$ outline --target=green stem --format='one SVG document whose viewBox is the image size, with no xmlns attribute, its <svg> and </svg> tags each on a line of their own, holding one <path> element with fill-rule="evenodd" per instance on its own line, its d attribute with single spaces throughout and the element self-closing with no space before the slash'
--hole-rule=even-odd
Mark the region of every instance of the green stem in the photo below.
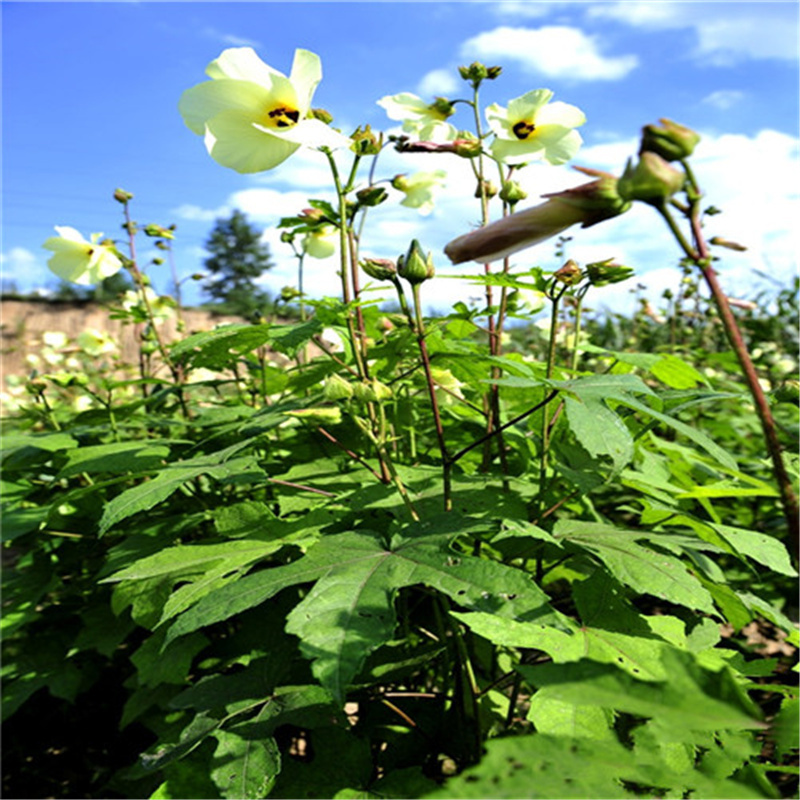
<svg viewBox="0 0 800 800">
<path fill-rule="evenodd" d="M 773 417 L 737 322 L 732 312 L 726 296 L 718 282 L 715 270 L 711 267 L 711 259 L 702 229 L 699 202 L 700 193 L 688 165 L 684 164 L 696 197 L 691 202 L 689 222 L 696 248 L 689 245 L 665 204 L 657 208 L 674 234 L 677 229 L 676 239 L 686 255 L 700 269 L 713 297 L 729 341 L 735 352 L 755 405 L 780 491 L 789 537 L 789 545 L 796 563 L 798 559 L 798 545 L 800 541 L 800 510 L 797 497 L 782 458 L 782 451 Z"/>
<path fill-rule="evenodd" d="M 433 412 L 436 435 L 442 461 L 444 509 L 448 511 L 452 510 L 451 479 L 452 463 L 448 455 L 434 382 L 430 365 L 430 360 L 425 340 L 425 329 L 421 311 L 420 284 L 413 284 L 413 293 L 415 320 L 414 327 L 424 369 L 431 406 Z"/>
</svg>

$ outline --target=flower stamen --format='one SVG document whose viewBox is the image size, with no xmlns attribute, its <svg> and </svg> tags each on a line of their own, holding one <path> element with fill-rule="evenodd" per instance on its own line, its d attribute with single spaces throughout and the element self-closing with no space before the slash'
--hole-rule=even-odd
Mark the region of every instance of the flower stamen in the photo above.
<svg viewBox="0 0 800 800">
<path fill-rule="evenodd" d="M 282 128 L 287 128 L 295 126 L 299 120 L 299 111 L 288 107 L 279 107 L 269 111 L 267 115 L 268 116 L 271 127 Z"/>
<path fill-rule="evenodd" d="M 520 140 L 526 140 L 530 134 L 534 132 L 536 128 L 535 124 L 529 122 L 525 120 L 521 120 L 514 125 L 512 129 L 516 137 Z"/>
</svg>

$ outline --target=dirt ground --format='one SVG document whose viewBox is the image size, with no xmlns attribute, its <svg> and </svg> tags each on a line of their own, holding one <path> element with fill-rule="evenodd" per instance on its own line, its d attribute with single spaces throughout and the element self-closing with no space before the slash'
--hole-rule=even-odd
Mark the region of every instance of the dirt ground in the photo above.
<svg viewBox="0 0 800 800">
<path fill-rule="evenodd" d="M 50 331 L 66 333 L 72 343 L 82 331 L 93 330 L 111 335 L 119 345 L 121 358 L 124 363 L 136 363 L 138 359 L 138 348 L 135 326 L 110 319 L 108 309 L 91 303 L 58 303 L 3 300 L 0 305 L 0 390 L 7 388 L 6 375 L 26 376 L 32 371 L 25 357 L 39 354 L 42 348 L 42 334 Z M 242 322 L 242 318 L 227 316 L 216 316 L 206 311 L 187 309 L 182 312 L 186 327 L 183 336 L 200 331 L 209 330 L 222 323 Z M 162 322 L 161 330 L 167 342 L 174 341 L 178 336 L 175 319 Z"/>
</svg>

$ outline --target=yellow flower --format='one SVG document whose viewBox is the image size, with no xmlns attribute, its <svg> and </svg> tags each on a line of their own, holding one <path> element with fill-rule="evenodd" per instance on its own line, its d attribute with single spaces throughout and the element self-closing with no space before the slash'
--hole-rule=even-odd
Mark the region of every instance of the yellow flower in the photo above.
<svg viewBox="0 0 800 800">
<path fill-rule="evenodd" d="M 109 334 L 98 331 L 94 329 L 87 329 L 80 333 L 77 338 L 77 345 L 83 352 L 92 357 L 97 357 L 101 355 L 114 352 L 117 348 L 117 344 Z"/>
<path fill-rule="evenodd" d="M 487 119 L 496 137 L 491 148 L 495 158 L 507 164 L 517 164 L 540 159 L 554 165 L 566 163 L 576 155 L 582 143 L 582 137 L 573 129 L 585 123 L 586 118 L 582 111 L 576 107 L 562 102 L 549 103 L 554 93 L 546 89 L 539 89 L 509 101 L 508 110 L 494 103 L 486 109 Z"/>
<path fill-rule="evenodd" d="M 242 173 L 252 173 L 271 169 L 283 162 L 301 146 L 334 148 L 350 146 L 352 141 L 316 118 L 309 118 L 313 94 L 322 77 L 320 58 L 316 54 L 300 49 L 296 50 L 289 78 L 264 63 L 251 47 L 229 48 L 207 66 L 206 73 L 211 80 L 197 85 L 185 91 L 180 99 L 179 110 L 187 126 L 195 133 L 203 137 L 209 154 L 220 164 Z"/>
<path fill-rule="evenodd" d="M 333 255 L 336 250 L 338 239 L 338 231 L 335 227 L 325 225 L 311 231 L 304 236 L 302 244 L 304 252 L 311 257 L 319 259 L 324 259 Z"/>
<path fill-rule="evenodd" d="M 443 184 L 446 177 L 446 172 L 442 170 L 437 170 L 432 172 L 417 172 L 410 175 L 396 175 L 390 184 L 396 189 L 404 193 L 405 197 L 400 203 L 406 207 L 417 208 L 421 215 L 429 215 L 434 207 L 433 190 Z"/>
<path fill-rule="evenodd" d="M 438 98 L 430 105 L 417 95 L 410 93 L 400 93 L 395 95 L 384 97 L 376 103 L 385 109 L 390 119 L 403 121 L 402 131 L 413 135 L 421 141 L 446 142 L 454 140 L 457 135 L 456 127 L 444 121 L 454 113 L 453 105 L 443 98 Z"/>
<path fill-rule="evenodd" d="M 48 238 L 41 247 L 53 251 L 54 255 L 47 262 L 48 268 L 65 281 L 82 285 L 90 285 L 95 284 L 117 273 L 123 267 L 122 263 L 110 246 L 98 243 L 103 234 L 96 233 L 91 235 L 91 241 L 87 241 L 76 229 L 68 226 L 54 226 L 59 236 Z"/>
</svg>

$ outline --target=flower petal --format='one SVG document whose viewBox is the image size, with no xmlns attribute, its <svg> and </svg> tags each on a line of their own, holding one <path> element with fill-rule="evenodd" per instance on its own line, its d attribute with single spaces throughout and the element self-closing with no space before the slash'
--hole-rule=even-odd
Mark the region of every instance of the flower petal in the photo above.
<svg viewBox="0 0 800 800">
<path fill-rule="evenodd" d="M 305 119 L 290 128 L 275 130 L 265 128 L 258 123 L 253 126 L 259 130 L 269 132 L 273 138 L 292 143 L 296 146 L 301 145 L 314 148 L 325 147 L 332 149 L 352 146 L 352 140 L 348 137 L 331 128 L 320 120 L 312 119 Z"/>
<path fill-rule="evenodd" d="M 400 93 L 392 96 L 386 96 L 377 101 L 377 104 L 385 110 L 389 118 L 395 120 L 403 120 L 411 118 L 417 118 L 423 115 L 427 110 L 427 105 L 419 96 L 409 93 Z"/>
<path fill-rule="evenodd" d="M 569 128 L 574 128 L 584 124 L 586 120 L 585 114 L 576 106 L 558 101 L 545 105 L 537 114 L 535 121 L 537 126 L 542 125 L 554 124 Z"/>
<path fill-rule="evenodd" d="M 75 228 L 68 226 L 53 226 L 60 238 L 75 242 L 86 243 L 87 240 Z M 61 241 L 56 236 L 51 239 L 47 241 Z"/>
<path fill-rule="evenodd" d="M 550 126 L 546 126 L 543 131 L 542 136 L 538 137 L 543 143 L 544 147 L 544 159 L 552 165 L 558 165 L 566 163 L 572 159 L 578 152 L 583 142 L 582 138 L 578 132 L 574 130 L 569 130 L 564 134 L 553 140 L 548 140 L 546 135 Z M 557 130 L 560 126 L 551 126 Z"/>
<path fill-rule="evenodd" d="M 197 135 L 204 135 L 207 121 L 222 112 L 233 110 L 250 113 L 254 121 L 270 103 L 272 96 L 269 88 L 248 81 L 222 79 L 199 84 L 185 91 L 179 100 L 179 110 L 187 126 Z"/>
<path fill-rule="evenodd" d="M 219 57 L 210 63 L 206 69 L 206 74 L 213 80 L 232 79 L 252 82 L 269 86 L 273 75 L 285 77 L 283 74 L 263 62 L 252 48 L 248 47 L 230 48 L 223 51 Z"/>
<path fill-rule="evenodd" d="M 296 49 L 289 79 L 294 87 L 296 94 L 298 106 L 301 116 L 305 114 L 311 106 L 313 95 L 322 78 L 321 62 L 319 56 L 312 52 L 302 49 Z"/>
<path fill-rule="evenodd" d="M 209 153 L 219 164 L 242 173 L 251 173 L 271 169 L 284 161 L 298 149 L 298 144 L 267 132 L 264 128 L 255 125 L 252 114 L 239 110 L 226 110 L 206 121 L 205 143 Z"/>
<path fill-rule="evenodd" d="M 529 92 L 521 96 L 510 101 L 508 107 L 508 118 L 516 122 L 522 120 L 532 120 L 537 119 L 541 109 L 547 105 L 553 96 L 553 92 L 548 89 L 537 89 Z"/>
</svg>

